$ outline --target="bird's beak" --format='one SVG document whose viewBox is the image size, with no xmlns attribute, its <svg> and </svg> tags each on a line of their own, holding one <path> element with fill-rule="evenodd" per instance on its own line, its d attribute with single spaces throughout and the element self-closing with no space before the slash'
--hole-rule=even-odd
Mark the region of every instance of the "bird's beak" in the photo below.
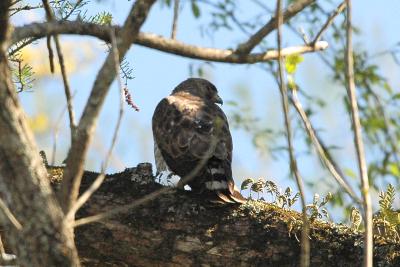
<svg viewBox="0 0 400 267">
<path fill-rule="evenodd" d="M 218 95 L 216 95 L 215 98 L 214 103 L 220 104 L 223 105 L 223 101 L 221 97 Z"/>
</svg>

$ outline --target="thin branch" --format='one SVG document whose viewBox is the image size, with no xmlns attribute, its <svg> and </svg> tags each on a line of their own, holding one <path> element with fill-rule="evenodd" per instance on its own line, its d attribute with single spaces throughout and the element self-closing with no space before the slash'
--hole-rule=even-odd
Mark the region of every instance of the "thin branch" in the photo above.
<svg viewBox="0 0 400 267">
<path fill-rule="evenodd" d="M 177 28 L 179 13 L 179 8 L 180 0 L 174 0 L 174 7 L 173 20 L 171 34 L 171 39 L 176 39 Z"/>
<path fill-rule="evenodd" d="M 28 45 L 31 44 L 36 41 L 43 37 L 39 37 L 41 38 L 31 37 L 33 38 L 28 38 L 21 40 L 16 43 L 15 43 L 10 47 L 9 48 L 7 52 L 8 56 L 12 56 L 16 54 L 23 48 Z"/>
<path fill-rule="evenodd" d="M 276 16 L 272 18 L 260 29 L 245 42 L 238 45 L 236 52 L 238 54 L 249 54 L 253 49 L 256 46 L 270 33 L 277 27 L 277 21 Z M 283 23 L 287 22 L 290 19 L 305 8 L 313 3 L 317 0 L 298 0 L 293 3 L 285 10 L 284 10 L 282 14 L 283 18 Z"/>
<path fill-rule="evenodd" d="M 22 230 L 22 226 L 21 223 L 20 223 L 9 209 L 5 203 L 4 203 L 2 199 L 0 199 L 0 209 L 6 217 L 7 218 L 8 218 L 12 225 L 18 230 Z"/>
<path fill-rule="evenodd" d="M 68 167 L 65 170 L 61 187 L 60 198 L 60 202 L 65 213 L 67 213 L 73 205 L 78 197 L 86 155 L 91 141 L 99 113 L 103 103 L 116 74 L 113 54 L 111 50 L 106 59 L 97 76 L 75 133 L 73 137 L 72 144 L 68 154 L 66 162 Z M 120 32 L 122 38 L 118 40 L 118 51 L 121 59 L 125 56 L 130 46 L 135 40 L 143 23 L 147 17 L 151 7 L 156 0 L 137 0 L 133 6 Z"/>
<path fill-rule="evenodd" d="M 332 24 L 335 18 L 341 13 L 342 13 L 346 6 L 346 1 L 343 1 L 329 17 L 314 39 L 311 43 L 313 44 L 317 43 L 320 39 L 322 35 Z"/>
<path fill-rule="evenodd" d="M 50 69 L 51 73 L 54 73 L 55 69 L 54 64 L 54 55 L 51 45 L 51 35 L 48 35 L 46 39 L 46 43 L 49 54 L 49 59 Z"/>
<path fill-rule="evenodd" d="M 64 60 L 64 58 L 58 36 L 59 35 L 55 34 L 53 36 L 56 47 L 58 58 L 64 86 L 64 90 L 67 102 L 67 106 L 68 110 L 70 126 L 71 142 L 72 144 L 72 139 L 75 132 L 76 125 L 75 124 L 75 117 L 72 99 L 71 91 L 67 76 Z M 42 0 L 42 2 L 46 12 L 47 20 L 51 21 L 55 20 L 53 12 L 47 0 Z M 49 52 L 49 56 L 53 54 L 50 46 L 48 44 Z M 51 58 L 50 61 L 51 63 Z"/>
<path fill-rule="evenodd" d="M 295 87 L 292 91 L 292 96 L 291 101 L 299 115 L 303 123 L 304 127 L 314 146 L 321 160 L 325 165 L 337 182 L 348 194 L 352 198 L 354 202 L 361 204 L 361 201 L 346 180 L 342 172 L 339 168 L 337 164 L 331 157 L 327 155 L 327 152 L 318 136 L 313 127 L 297 96 L 297 90 Z"/>
<path fill-rule="evenodd" d="M 73 8 L 72 7 L 68 14 L 66 14 L 64 18 L 63 19 L 63 20 L 67 20 L 79 6 L 82 2 L 84 0 L 78 0 L 75 4 Z"/>
<path fill-rule="evenodd" d="M 121 79 L 120 74 L 120 68 L 119 64 L 120 60 L 117 47 L 117 43 L 114 29 L 110 29 L 111 44 L 112 42 L 111 50 L 114 57 L 114 61 L 116 76 L 120 93 L 119 109 L 119 113 L 116 125 L 114 131 L 111 144 L 106 155 L 106 157 L 102 165 L 100 173 L 95 180 L 91 185 L 77 200 L 69 211 L 65 218 L 67 222 L 73 222 L 76 213 L 89 199 L 93 194 L 99 188 L 103 182 L 105 178 L 105 172 L 108 166 L 112 153 L 114 147 L 116 143 L 122 119 L 124 112 L 124 105 L 125 93 Z"/>
<path fill-rule="evenodd" d="M 358 106 L 356 97 L 354 77 L 354 68 L 352 42 L 352 11 L 351 0 L 346 0 L 347 4 L 346 42 L 346 52 L 345 56 L 346 66 L 346 75 L 347 89 L 351 110 L 351 114 L 354 138 L 360 177 L 361 181 L 361 189 L 363 201 L 364 221 L 365 228 L 364 237 L 364 256 L 363 267 L 373 267 L 373 235 L 372 214 L 371 199 L 369 189 L 369 184 L 367 166 L 365 158 L 364 146 L 362 138 L 361 125 L 358 110 Z"/>
<path fill-rule="evenodd" d="M 299 190 L 302 208 L 302 216 L 303 224 L 302 228 L 301 245 L 301 250 L 300 267 L 306 267 L 310 266 L 310 245 L 308 235 L 309 237 L 309 224 L 306 211 L 306 202 L 305 198 L 303 181 L 299 172 L 297 165 L 296 159 L 294 155 L 294 150 L 292 142 L 292 132 L 289 114 L 288 99 L 288 95 L 286 85 L 284 78 L 284 65 L 283 58 L 281 52 L 282 37 L 281 30 L 281 26 L 283 23 L 281 8 L 281 0 L 277 0 L 276 15 L 277 19 L 276 23 L 277 31 L 277 43 L 279 56 L 278 65 L 278 75 L 279 87 L 281 95 L 282 107 L 284 115 L 285 126 L 286 130 L 286 135 L 288 146 L 290 161 L 290 170 L 295 176 L 298 189 Z"/>
<path fill-rule="evenodd" d="M 191 45 L 175 40 L 163 37 L 155 34 L 147 33 L 139 33 L 134 42 L 139 45 L 173 54 L 196 59 L 226 63 L 245 64 L 249 64 L 274 60 L 278 58 L 278 50 L 270 50 L 263 53 L 255 53 L 247 55 L 241 55 L 237 54 L 232 50 L 228 50 L 212 48 L 208 48 Z M 108 33 L 110 26 L 99 25 L 90 23 L 74 22 L 54 22 L 50 23 L 35 23 L 20 27 L 16 27 L 13 33 L 11 44 L 30 37 L 34 37 L 38 38 L 43 37 L 49 34 L 77 34 L 94 36 L 107 42 L 110 41 Z M 324 41 L 320 41 L 313 45 L 305 45 L 283 48 L 281 52 L 283 57 L 294 54 L 310 53 L 318 51 L 324 50 L 328 47 L 328 43 Z M 121 28 L 115 26 L 117 41 L 121 35 Z"/>
<path fill-rule="evenodd" d="M 53 166 L 55 165 L 55 161 L 57 149 L 57 145 L 58 135 L 64 114 L 65 114 L 68 108 L 66 105 L 61 112 L 56 122 L 53 133 L 53 144 L 52 148 L 51 165 Z M 76 89 L 73 93 L 72 98 L 72 100 L 75 96 L 77 92 Z"/>
</svg>

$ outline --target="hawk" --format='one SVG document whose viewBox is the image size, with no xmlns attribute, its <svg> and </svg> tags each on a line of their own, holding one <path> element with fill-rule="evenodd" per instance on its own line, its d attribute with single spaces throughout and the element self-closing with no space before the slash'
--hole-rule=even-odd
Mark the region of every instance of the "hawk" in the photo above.
<svg viewBox="0 0 400 267">
<path fill-rule="evenodd" d="M 242 203 L 246 201 L 234 185 L 231 168 L 232 156 L 232 140 L 226 115 L 218 105 L 224 103 L 218 94 L 216 87 L 209 81 L 199 78 L 189 78 L 178 85 L 169 96 L 161 100 L 157 106 L 152 118 L 152 126 L 154 141 L 154 149 L 157 172 L 169 171 L 181 177 L 178 188 L 188 184 L 193 192 L 206 196 L 212 202 L 235 203 Z"/>
</svg>

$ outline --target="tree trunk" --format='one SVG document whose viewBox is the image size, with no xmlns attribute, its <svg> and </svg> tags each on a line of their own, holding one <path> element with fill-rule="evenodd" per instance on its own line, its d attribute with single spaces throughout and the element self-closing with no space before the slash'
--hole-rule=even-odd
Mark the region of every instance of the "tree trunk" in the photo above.
<svg viewBox="0 0 400 267">
<path fill-rule="evenodd" d="M 76 229 L 76 242 L 83 266 L 298 266 L 299 262 L 300 245 L 296 237 L 300 235 L 300 227 L 293 227 L 293 223 L 301 219 L 301 214 L 279 208 L 263 201 L 251 201 L 240 206 L 218 205 L 207 204 L 205 200 L 186 191 L 166 194 L 144 205 L 100 222 L 81 226 Z M 100 188 L 78 214 L 79 218 L 112 210 L 131 203 L 145 195 L 164 187 L 154 181 L 150 164 L 140 164 L 137 168 L 129 169 L 124 172 L 108 176 Z M 336 225 L 317 221 L 311 224 L 311 266 L 361 266 L 363 240 L 361 235 L 342 225 Z M 376 266 L 400 266 L 400 244 L 381 243 L 375 245 L 374 261 Z M 86 172 L 84 176 L 81 190 L 87 188 L 98 174 Z M 51 168 L 53 180 L 58 180 L 62 175 L 62 168 Z"/>
<path fill-rule="evenodd" d="M 18 256 L 18 263 L 22 266 L 79 266 L 77 254 L 73 240 L 72 232 L 63 224 L 63 214 L 56 200 L 49 183 L 46 170 L 41 161 L 31 130 L 27 125 L 25 117 L 21 108 L 13 85 L 5 51 L 6 45 L 8 25 L 8 17 L 7 10 L 11 1 L 0 1 L 0 128 L 0 197 L 22 226 L 19 230 L 9 219 L 1 208 L 0 211 L 0 222 L 5 229 L 4 233 L 7 243 Z"/>
</svg>

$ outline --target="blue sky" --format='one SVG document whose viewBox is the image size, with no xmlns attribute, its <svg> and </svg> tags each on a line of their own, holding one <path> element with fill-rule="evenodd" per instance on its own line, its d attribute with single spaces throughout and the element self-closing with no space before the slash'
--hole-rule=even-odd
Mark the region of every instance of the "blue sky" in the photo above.
<svg viewBox="0 0 400 267">
<path fill-rule="evenodd" d="M 117 145 L 114 151 L 114 160 L 109 168 L 109 172 L 121 171 L 126 167 L 136 166 L 138 162 L 154 162 L 151 126 L 151 117 L 157 103 L 171 91 L 179 83 L 189 77 L 189 64 L 202 64 L 202 61 L 189 59 L 134 45 L 126 56 L 134 70 L 135 79 L 128 82 L 128 87 L 136 104 L 140 107 L 140 112 L 136 112 L 126 106 L 125 113 Z M 313 122 L 319 128 L 324 129 L 322 135 L 327 144 L 338 144 L 342 148 L 334 153 L 341 166 L 357 172 L 348 117 L 340 105 L 344 88 L 332 83 L 324 66 L 317 55 L 307 54 L 296 75 L 298 81 L 309 94 L 323 97 L 328 105 Z M 245 103 L 238 92 L 243 88 L 249 92 L 255 113 L 266 126 L 279 128 L 283 126 L 279 92 L 275 82 L 268 73 L 255 66 L 214 63 L 212 67 L 206 67 L 206 77 L 216 85 L 225 102 L 231 100 L 241 103 Z M 379 52 L 394 45 L 399 39 L 396 33 L 400 26 L 398 15 L 400 2 L 393 0 L 384 2 L 369 0 L 353 1 L 354 24 L 361 29 L 362 35 L 355 38 L 355 50 L 359 43 L 373 52 Z M 234 130 L 233 134 L 234 146 L 233 171 L 237 183 L 248 177 L 256 178 L 260 177 L 277 182 L 282 189 L 287 186 L 296 187 L 292 179 L 288 178 L 287 156 L 283 155 L 274 161 L 269 154 L 262 154 L 251 144 L 251 136 L 241 130 Z M 229 48 L 246 39 L 245 35 L 236 32 L 224 31 L 218 32 L 213 39 L 201 35 L 200 25 L 205 25 L 208 18 L 204 9 L 201 20 L 194 20 L 187 0 L 180 14 L 177 38 L 187 43 L 210 47 Z M 45 112 L 55 120 L 65 105 L 61 78 L 58 76 L 37 81 L 33 93 L 19 94 L 23 104 L 31 115 L 41 111 Z M 109 147 L 118 112 L 118 88 L 114 82 L 110 91 L 99 120 L 95 138 L 89 154 L 87 169 L 99 170 L 102 157 Z M 92 39 L 91 44 L 96 57 L 89 68 L 85 68 L 70 76 L 71 88 L 77 91 L 74 101 L 78 115 L 82 110 L 96 75 L 106 55 L 104 45 Z M 336 185 L 334 181 L 327 183 L 317 181 L 329 175 L 320 168 L 319 161 L 315 155 L 304 156 L 302 152 L 304 148 L 301 142 L 296 142 L 300 170 L 305 180 L 317 182 L 318 188 L 310 191 L 326 192 Z M 166 36 L 170 35 L 172 11 L 156 2 L 142 30 Z M 89 13 L 107 10 L 113 14 L 113 23 L 122 24 L 133 1 L 105 1 L 100 4 L 92 4 Z M 388 77 L 395 90 L 399 90 L 400 81 L 397 67 L 389 56 L 376 58 L 376 62 L 382 67 L 383 74 Z M 60 132 L 60 149 L 57 154 L 58 164 L 65 158 L 69 138 L 67 119 Z M 51 155 L 52 138 L 51 134 L 38 135 L 39 144 L 47 153 Z M 246 0 L 239 0 L 242 19 L 252 15 L 255 7 Z M 288 31 L 284 31 L 284 46 L 298 45 L 302 42 Z M 21 24 L 33 19 L 22 16 L 14 17 L 15 24 Z M 64 41 L 78 42 L 86 37 L 63 37 Z M 274 32 L 271 34 L 269 46 L 275 46 Z M 34 19 L 43 20 L 42 14 L 37 14 Z M 229 114 L 230 107 L 225 105 L 223 109 Z M 260 21 L 266 21 L 270 16 L 264 16 Z M 308 194 L 308 203 L 312 200 L 312 195 Z"/>
</svg>

